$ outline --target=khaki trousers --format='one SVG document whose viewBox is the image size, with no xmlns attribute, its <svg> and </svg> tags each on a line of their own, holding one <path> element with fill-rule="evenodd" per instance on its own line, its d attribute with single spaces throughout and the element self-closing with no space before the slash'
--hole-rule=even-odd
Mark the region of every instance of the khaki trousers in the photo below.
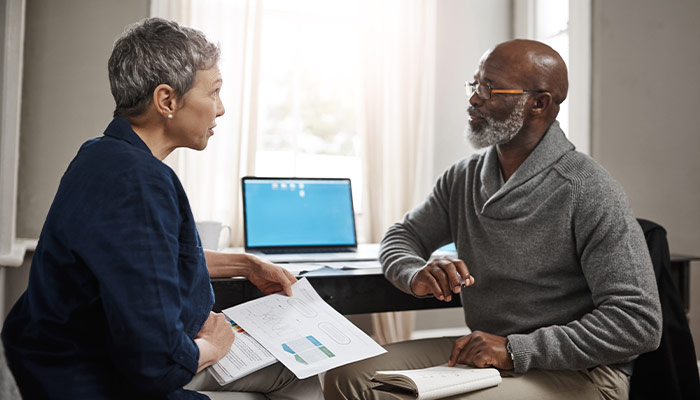
<svg viewBox="0 0 700 400">
<path fill-rule="evenodd" d="M 224 386 L 220 386 L 208 371 L 204 370 L 194 376 L 190 383 L 184 389 L 206 392 L 222 392 L 221 399 L 231 398 L 223 392 L 248 392 L 264 394 L 265 398 L 276 400 L 322 400 L 323 396 L 319 378 L 315 376 L 300 380 L 282 364 L 278 362 L 232 382 Z M 220 397 L 212 393 L 206 393 L 213 399 Z"/>
<path fill-rule="evenodd" d="M 450 400 L 462 399 L 475 400 L 533 399 L 603 399 L 607 400 L 618 399 L 629 399 L 629 376 L 615 368 L 603 365 L 591 370 L 565 371 L 534 370 L 515 377 L 503 377 L 502 383 L 494 387 L 450 397 Z M 350 364 L 327 372 L 324 379 L 324 392 L 326 400 L 348 399 L 357 400 L 375 400 L 392 398 L 380 391 L 371 389 L 379 384 L 369 380 L 376 370 L 398 370 L 423 368 L 446 363 L 451 352 L 453 344 L 458 337 L 449 338 L 445 337 L 396 343 L 385 346 L 388 352 L 380 356 Z"/>
</svg>

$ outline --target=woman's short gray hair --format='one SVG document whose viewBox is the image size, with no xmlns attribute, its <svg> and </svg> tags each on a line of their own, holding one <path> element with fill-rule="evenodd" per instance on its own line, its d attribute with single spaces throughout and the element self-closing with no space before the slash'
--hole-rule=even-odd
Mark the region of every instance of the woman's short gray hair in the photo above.
<svg viewBox="0 0 700 400">
<path fill-rule="evenodd" d="M 208 41 L 201 31 L 181 26 L 175 22 L 159 18 L 149 18 L 128 27 L 123 35 L 116 41 L 108 63 L 109 78 L 111 91 L 116 103 L 114 116 L 128 118 L 143 114 L 151 102 L 154 90 L 160 84 L 171 85 L 179 98 L 189 90 L 194 81 L 197 70 L 207 70 L 217 65 L 220 54 L 219 46 Z"/>
</svg>

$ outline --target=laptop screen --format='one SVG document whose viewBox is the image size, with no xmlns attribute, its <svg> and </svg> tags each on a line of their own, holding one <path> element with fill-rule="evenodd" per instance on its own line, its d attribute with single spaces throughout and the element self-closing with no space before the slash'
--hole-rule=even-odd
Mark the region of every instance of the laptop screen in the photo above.
<svg viewBox="0 0 700 400">
<path fill-rule="evenodd" d="M 261 178 L 246 177 L 242 178 L 243 190 L 246 248 L 316 247 L 331 246 L 356 246 L 355 226 L 350 179 L 300 178 Z"/>
</svg>

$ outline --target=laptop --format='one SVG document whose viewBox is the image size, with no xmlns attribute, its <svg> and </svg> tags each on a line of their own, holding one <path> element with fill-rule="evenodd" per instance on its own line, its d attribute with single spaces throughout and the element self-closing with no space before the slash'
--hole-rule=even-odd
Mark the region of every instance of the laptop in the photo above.
<svg viewBox="0 0 700 400">
<path fill-rule="evenodd" d="M 255 254 L 271 262 L 281 262 L 310 263 L 328 261 L 369 261 L 377 259 L 378 245 L 358 245 L 356 237 L 356 225 L 352 199 L 351 180 L 346 178 L 275 178 L 246 176 L 242 178 L 242 184 L 245 248 L 247 252 Z"/>
</svg>

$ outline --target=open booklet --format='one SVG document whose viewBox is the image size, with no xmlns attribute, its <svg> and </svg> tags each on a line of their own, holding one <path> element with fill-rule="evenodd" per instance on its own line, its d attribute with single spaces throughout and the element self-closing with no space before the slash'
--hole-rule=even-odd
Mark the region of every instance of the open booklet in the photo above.
<svg viewBox="0 0 700 400">
<path fill-rule="evenodd" d="M 306 278 L 302 278 L 292 286 L 293 297 L 288 297 L 282 294 L 273 294 L 222 310 L 226 317 L 231 321 L 236 321 L 231 325 L 238 331 L 233 345 L 227 356 L 208 369 L 219 384 L 223 385 L 278 361 L 282 363 L 301 379 L 356 361 L 375 356 L 387 352 L 383 348 L 324 301 L 313 288 Z"/>
<path fill-rule="evenodd" d="M 372 379 L 385 384 L 373 389 L 385 391 L 399 399 L 410 399 L 427 400 L 436 399 L 477 390 L 501 384 L 501 377 L 499 371 L 494 368 L 476 368 L 460 365 L 450 368 L 446 364 L 422 369 L 390 371 L 377 371 Z"/>
<path fill-rule="evenodd" d="M 235 332 L 235 339 L 233 344 L 225 357 L 220 360 L 215 364 L 208 368 L 209 372 L 220 385 L 224 385 L 274 363 L 278 360 L 258 342 L 233 321 L 229 319 L 231 325 Z"/>
</svg>

